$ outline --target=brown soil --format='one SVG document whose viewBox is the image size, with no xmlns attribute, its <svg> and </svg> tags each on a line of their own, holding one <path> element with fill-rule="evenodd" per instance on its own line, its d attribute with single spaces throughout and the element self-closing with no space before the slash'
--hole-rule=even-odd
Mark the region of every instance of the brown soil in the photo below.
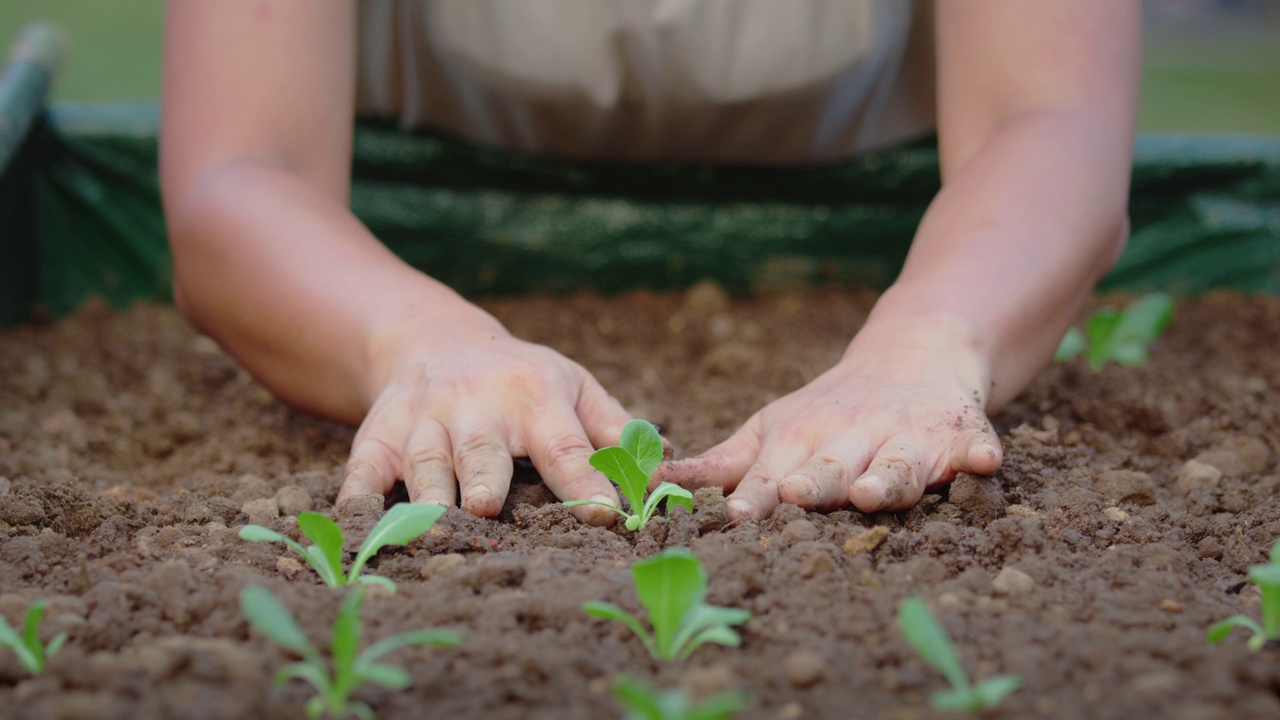
<svg viewBox="0 0 1280 720">
<path fill-rule="evenodd" d="M 925 718 L 942 716 L 926 704 L 943 679 L 914 656 L 895 628 L 896 603 L 920 592 L 954 636 L 971 674 L 1019 673 L 1027 682 L 991 718 L 1209 718 L 1280 717 L 1280 664 L 1273 652 L 1249 653 L 1242 632 L 1209 648 L 1204 629 L 1234 612 L 1258 616 L 1260 595 L 1243 577 L 1279 535 L 1280 300 L 1223 294 L 1185 302 L 1147 367 L 1091 373 L 1078 364 L 1051 368 L 996 421 L 1006 447 L 1005 467 L 994 480 L 966 478 L 901 515 L 819 514 L 784 505 L 770 521 L 720 528 L 714 500 L 702 497 L 699 511 L 634 535 L 578 525 L 523 468 L 501 519 L 487 522 L 452 509 L 429 535 L 407 548 L 383 551 L 373 566 L 401 584 L 396 596 L 375 595 L 365 604 L 366 639 L 429 625 L 463 630 L 468 641 L 458 650 L 411 649 L 392 657 L 412 669 L 414 685 L 402 694 L 368 687 L 357 694 L 383 718 L 620 718 L 606 686 L 621 671 L 699 693 L 740 687 L 754 698 L 743 718 Z M 283 599 L 320 644 L 340 598 L 276 546 L 241 542 L 235 530 L 252 519 L 297 536 L 295 512 L 307 506 L 330 513 L 352 432 L 285 409 L 168 308 L 140 307 L 119 315 L 94 306 L 63 322 L 0 334 L 0 611 L 14 623 L 30 600 L 49 598 L 44 635 L 67 630 L 72 638 L 41 677 L 27 678 L 10 653 L 0 651 L 0 716 L 15 718 L 299 718 L 310 689 L 298 681 L 273 688 L 271 675 L 291 657 L 246 627 L 235 598 L 246 584 L 262 583 Z M 815 292 L 730 302 L 703 287 L 687 294 L 492 301 L 486 305 L 523 337 L 548 343 L 583 363 L 634 412 L 657 422 L 686 454 L 714 444 L 765 402 L 804 383 L 832 363 L 867 312 L 873 295 Z M 750 609 L 742 649 L 706 647 L 681 666 L 654 662 L 625 630 L 583 615 L 582 601 L 604 598 L 635 609 L 627 565 L 671 545 L 688 545 L 709 569 L 711 602 Z M 335 516 L 359 540 L 382 508 L 354 504 Z"/>
</svg>

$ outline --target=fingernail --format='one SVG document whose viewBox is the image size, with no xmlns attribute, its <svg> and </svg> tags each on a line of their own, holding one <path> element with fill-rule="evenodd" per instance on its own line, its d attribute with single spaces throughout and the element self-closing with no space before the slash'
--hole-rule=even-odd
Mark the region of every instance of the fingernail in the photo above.
<svg viewBox="0 0 1280 720">
<path fill-rule="evenodd" d="M 869 507 L 858 506 L 865 512 L 875 512 L 885 507 L 887 491 L 884 481 L 877 476 L 869 475 L 858 479 L 852 486 L 851 495 L 856 494 L 870 500 Z"/>
<path fill-rule="evenodd" d="M 729 515 L 731 521 L 736 521 L 753 517 L 751 505 L 746 500 L 740 499 L 733 499 L 726 502 L 726 505 Z"/>
<path fill-rule="evenodd" d="M 496 503 L 496 497 L 490 490 L 483 488 L 471 491 L 466 497 L 465 504 L 468 510 L 474 514 L 480 512 L 494 512 L 493 507 Z"/>
<path fill-rule="evenodd" d="M 807 476 L 803 475 L 797 475 L 786 478 L 783 482 L 783 486 L 793 499 L 797 501 L 796 504 L 802 507 L 814 504 L 819 496 L 819 489 L 816 482 Z"/>
<path fill-rule="evenodd" d="M 618 502 L 614 498 L 601 494 L 590 497 L 591 502 L 599 503 L 616 507 Z"/>
</svg>

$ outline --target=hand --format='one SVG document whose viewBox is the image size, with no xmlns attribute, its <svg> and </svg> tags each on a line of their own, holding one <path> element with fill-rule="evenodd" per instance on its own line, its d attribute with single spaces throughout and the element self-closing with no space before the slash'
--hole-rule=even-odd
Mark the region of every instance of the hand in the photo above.
<svg viewBox="0 0 1280 720">
<path fill-rule="evenodd" d="M 833 510 L 851 503 L 864 512 L 904 510 L 917 503 L 927 486 L 947 482 L 960 472 L 990 475 L 1002 464 L 1000 443 L 984 412 L 990 382 L 984 364 L 959 334 L 918 323 L 915 328 L 904 325 L 863 329 L 838 364 L 806 386 L 769 404 L 749 419 L 733 436 L 698 457 L 663 464 L 653 481 L 670 481 L 689 488 L 721 486 L 730 491 L 728 506 L 731 521 L 768 518 L 780 500 L 810 509 Z"/>
<path fill-rule="evenodd" d="M 430 339 L 428 348 L 398 348 L 397 359 L 387 365 L 387 380 L 356 434 L 338 501 L 357 494 L 387 494 L 397 479 L 404 479 L 411 501 L 455 505 L 460 490 L 462 508 L 480 517 L 497 516 L 510 488 L 514 457 L 529 457 L 552 492 L 562 500 L 593 500 L 617 507 L 620 501 L 612 484 L 587 462 L 595 447 L 613 444 L 630 416 L 585 369 L 551 349 L 514 338 L 487 315 L 483 321 L 441 335 L 439 327 L 421 335 Z M 596 505 L 572 508 L 578 518 L 597 525 L 612 524 L 617 514 Z"/>
</svg>

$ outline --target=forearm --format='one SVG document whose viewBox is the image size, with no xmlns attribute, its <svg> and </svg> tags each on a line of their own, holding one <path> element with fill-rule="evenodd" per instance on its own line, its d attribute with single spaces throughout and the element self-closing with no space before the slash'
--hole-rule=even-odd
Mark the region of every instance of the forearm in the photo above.
<svg viewBox="0 0 1280 720">
<path fill-rule="evenodd" d="M 926 214 L 899 279 L 878 304 L 867 325 L 870 331 L 921 321 L 953 334 L 950 340 L 975 353 L 988 372 L 986 406 L 992 411 L 1016 396 L 1044 365 L 1095 283 L 1117 258 L 1127 234 L 1126 212 L 1132 135 L 1099 117 L 1057 111 L 1022 116 L 1000 127 L 945 184 Z"/>
<path fill-rule="evenodd" d="M 282 400 L 311 412 L 349 423 L 359 422 L 384 384 L 393 349 L 433 339 L 404 337 L 405 328 L 430 321 L 440 327 L 469 323 L 470 330 L 500 331 L 499 323 L 443 286 L 404 264 L 376 240 L 333 196 L 312 187 L 283 169 L 261 164 L 239 164 L 211 170 L 188 186 L 166 194 L 166 208 L 172 240 L 178 298 L 184 314 L 202 330 L 214 337 Z"/>
</svg>

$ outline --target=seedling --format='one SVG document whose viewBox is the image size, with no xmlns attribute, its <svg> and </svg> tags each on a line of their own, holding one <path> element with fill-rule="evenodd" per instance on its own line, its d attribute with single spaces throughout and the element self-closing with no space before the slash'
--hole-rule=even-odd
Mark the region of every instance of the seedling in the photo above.
<svg viewBox="0 0 1280 720">
<path fill-rule="evenodd" d="M 952 643 L 945 630 L 930 612 L 921 597 L 915 596 L 906 599 L 899 606 L 898 619 L 901 632 L 922 659 L 944 675 L 952 685 L 951 689 L 934 693 L 929 701 L 937 709 L 971 712 L 996 706 L 1008 695 L 1022 686 L 1022 678 L 1007 675 L 992 677 L 975 685 L 970 683 Z"/>
<path fill-rule="evenodd" d="M 1262 598 L 1261 606 L 1262 624 L 1249 617 L 1241 615 L 1232 616 L 1212 626 L 1207 633 L 1207 643 L 1217 644 L 1227 637 L 1234 628 L 1243 628 L 1253 633 L 1248 642 L 1249 650 L 1257 651 L 1271 643 L 1280 640 L 1280 540 L 1271 547 L 1269 563 L 1252 565 L 1248 570 L 1248 581 L 1260 587 Z"/>
<path fill-rule="evenodd" d="M 290 679 L 299 678 L 311 684 L 318 693 L 304 707 L 309 720 L 316 720 L 323 715 L 336 719 L 354 715 L 362 720 L 371 720 L 373 713 L 367 705 L 350 699 L 350 695 L 366 681 L 394 690 L 403 690 L 411 685 L 411 676 L 404 668 L 377 662 L 381 657 L 399 648 L 416 645 L 452 647 L 462 643 L 462 635 L 448 630 L 426 629 L 389 636 L 358 652 L 361 643 L 360 610 L 365 591 L 358 588 L 346 596 L 341 604 L 333 626 L 330 647 L 332 670 L 303 632 L 290 612 L 271 592 L 260 586 L 250 586 L 240 593 L 240 604 L 242 612 L 251 625 L 274 643 L 301 656 L 303 660 L 285 665 L 275 676 L 275 683 L 282 684 Z"/>
<path fill-rule="evenodd" d="M 612 684 L 613 695 L 626 711 L 625 720 L 727 720 L 747 705 L 747 696 L 740 692 L 729 692 L 716 695 L 696 703 L 691 703 L 685 693 L 679 690 L 657 690 L 635 679 L 620 675 Z"/>
<path fill-rule="evenodd" d="M 669 511 L 672 505 L 680 505 L 692 511 L 692 493 L 674 484 L 666 482 L 659 484 L 646 500 L 646 491 L 652 475 L 663 458 L 663 444 L 656 427 L 645 420 L 633 419 L 625 425 L 620 435 L 620 445 L 599 449 L 589 457 L 590 464 L 619 486 L 633 513 L 629 513 L 613 505 L 591 501 L 568 501 L 565 506 L 600 505 L 616 512 L 624 519 L 625 527 L 633 531 L 645 527 L 656 511 L 659 503 L 666 498 Z"/>
<path fill-rule="evenodd" d="M 1098 310 L 1086 322 L 1084 331 L 1072 327 L 1065 334 L 1054 356 L 1054 362 L 1064 362 L 1082 354 L 1091 369 L 1099 372 L 1109 360 L 1126 367 L 1140 365 L 1149 359 L 1148 346 L 1164 332 L 1173 317 L 1174 301 L 1168 293 L 1154 292 L 1140 297 L 1122 311 L 1109 307 Z"/>
<path fill-rule="evenodd" d="M 648 631 L 637 617 L 613 604 L 599 601 L 590 601 L 584 604 L 583 611 L 594 617 L 622 622 L 638 636 L 652 656 L 666 660 L 685 659 L 700 646 L 709 642 L 735 647 L 741 644 L 741 637 L 730 627 L 745 623 L 752 614 L 744 610 L 703 604 L 707 587 L 706 575 L 699 560 L 685 548 L 671 548 L 652 558 L 632 564 L 631 569 L 639 601 L 646 610 L 652 632 Z"/>
<path fill-rule="evenodd" d="M 0 615 L 0 647 L 7 647 L 15 653 L 22 668 L 34 675 L 42 673 L 45 668 L 47 660 L 59 651 L 67 639 L 66 632 L 57 635 L 46 645 L 41 643 L 38 636 L 38 629 L 46 610 L 47 604 L 45 600 L 37 600 L 28 607 L 25 614 L 23 632 L 21 637 L 2 615 Z"/>
<path fill-rule="evenodd" d="M 340 527 L 330 518 L 316 512 L 303 512 L 298 515 L 298 522 L 301 532 L 315 544 L 305 548 L 297 542 L 267 528 L 257 525 L 246 525 L 238 534 L 244 540 L 255 542 L 284 542 L 308 563 L 329 587 L 339 587 L 353 583 L 376 584 L 395 592 L 395 585 L 390 579 L 380 576 L 361 573 L 367 561 L 382 548 L 391 545 L 404 546 L 425 533 L 446 510 L 442 505 L 430 504 L 401 503 L 394 506 L 380 519 L 363 542 L 349 571 L 344 575 L 342 561 L 344 537 Z"/>
</svg>

